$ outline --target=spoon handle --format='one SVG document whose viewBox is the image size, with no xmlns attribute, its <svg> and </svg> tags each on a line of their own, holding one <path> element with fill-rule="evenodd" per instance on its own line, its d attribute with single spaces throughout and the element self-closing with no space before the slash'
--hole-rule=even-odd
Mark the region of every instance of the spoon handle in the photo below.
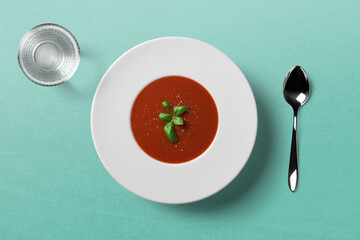
<svg viewBox="0 0 360 240">
<path fill-rule="evenodd" d="M 294 109 L 293 130 L 292 135 L 292 139 L 290 157 L 288 180 L 289 187 L 292 192 L 296 191 L 298 187 L 299 177 L 299 169 L 298 154 L 297 133 L 297 115 L 298 111 Z"/>
</svg>

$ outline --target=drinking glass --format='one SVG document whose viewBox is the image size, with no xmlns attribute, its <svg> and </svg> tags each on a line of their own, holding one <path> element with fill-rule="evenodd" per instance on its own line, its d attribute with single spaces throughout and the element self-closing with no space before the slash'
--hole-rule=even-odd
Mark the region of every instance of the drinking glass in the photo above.
<svg viewBox="0 0 360 240">
<path fill-rule="evenodd" d="M 63 27 L 56 24 L 41 24 L 28 31 L 21 40 L 18 50 L 18 59 L 20 67 L 26 76 L 32 81 L 40 85 L 47 86 L 54 86 L 62 83 L 70 79 L 75 72 L 80 62 L 80 49 L 76 39 L 68 30 Z"/>
</svg>

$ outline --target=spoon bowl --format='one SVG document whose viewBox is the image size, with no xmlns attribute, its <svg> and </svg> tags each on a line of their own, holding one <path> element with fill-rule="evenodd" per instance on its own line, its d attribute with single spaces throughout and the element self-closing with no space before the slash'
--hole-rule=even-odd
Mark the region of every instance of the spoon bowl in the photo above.
<svg viewBox="0 0 360 240">
<path fill-rule="evenodd" d="M 290 70 L 285 79 L 284 83 L 283 92 L 285 100 L 294 108 L 299 108 L 306 103 L 309 98 L 310 94 L 310 85 L 307 74 L 303 68 L 299 66 L 295 66 Z"/>
</svg>

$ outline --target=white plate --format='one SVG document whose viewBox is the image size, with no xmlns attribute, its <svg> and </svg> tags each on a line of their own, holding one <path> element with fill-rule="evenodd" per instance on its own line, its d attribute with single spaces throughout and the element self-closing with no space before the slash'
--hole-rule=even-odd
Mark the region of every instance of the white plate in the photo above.
<svg viewBox="0 0 360 240">
<path fill-rule="evenodd" d="M 234 62 L 223 53 L 209 44 L 193 39 L 181 37 L 166 37 L 148 41 L 129 50 L 116 60 L 104 75 L 98 87 L 94 97 L 91 116 L 91 127 L 94 144 L 97 152 L 105 168 L 117 182 L 136 195 L 152 201 L 171 204 L 187 203 L 203 199 L 219 191 L 232 181 L 243 168 L 249 157 L 255 141 L 257 129 L 257 112 L 255 100 L 250 86 L 244 75 Z M 187 77 L 197 81 L 209 91 L 216 103 L 218 109 L 219 123 L 217 134 L 210 148 L 203 154 L 194 160 L 180 164 L 168 164 L 153 159 L 144 152 L 137 144 L 131 132 L 130 115 L 132 105 L 138 93 L 148 84 L 154 80 L 168 75 L 178 75 Z"/>
</svg>

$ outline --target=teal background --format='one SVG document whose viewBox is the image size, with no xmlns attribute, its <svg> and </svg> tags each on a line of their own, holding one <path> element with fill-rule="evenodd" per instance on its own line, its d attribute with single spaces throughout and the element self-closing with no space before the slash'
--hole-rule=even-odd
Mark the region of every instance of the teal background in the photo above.
<svg viewBox="0 0 360 240">
<path fill-rule="evenodd" d="M 0 190 L 0 239 L 9 239 L 211 239 L 360 239 L 359 140 L 359 106 L 360 6 L 359 1 L 327 1 L 323 0 L 221 1 L 167 1 L 163 0 L 141 1 L 120 0 L 106 1 L 2 1 L 0 5 Z M 103 167 L 93 147 L 90 129 L 90 112 L 93 95 L 102 76 L 113 61 L 130 48 L 144 41 L 162 36 L 187 36 L 210 43 L 221 50 L 236 62 L 246 75 L 253 89 L 258 106 L 259 126 L 256 144 L 246 167 L 230 185 L 214 196 L 196 203 L 184 205 L 164 205 L 144 200 L 130 193 L 113 180 Z M 30 82 L 22 73 L 17 62 L 17 47 L 22 36 L 32 27 L 45 22 L 52 22 L 65 26 L 76 36 L 81 48 L 81 60 L 77 72 L 69 82 L 56 87 L 43 87 Z M 300 181 L 299 190 L 294 194 L 288 190 L 287 175 L 291 135 L 292 111 L 282 97 L 282 84 L 288 70 L 296 64 L 303 66 L 308 73 L 312 88 L 312 97 L 299 113 Z"/>
</svg>

